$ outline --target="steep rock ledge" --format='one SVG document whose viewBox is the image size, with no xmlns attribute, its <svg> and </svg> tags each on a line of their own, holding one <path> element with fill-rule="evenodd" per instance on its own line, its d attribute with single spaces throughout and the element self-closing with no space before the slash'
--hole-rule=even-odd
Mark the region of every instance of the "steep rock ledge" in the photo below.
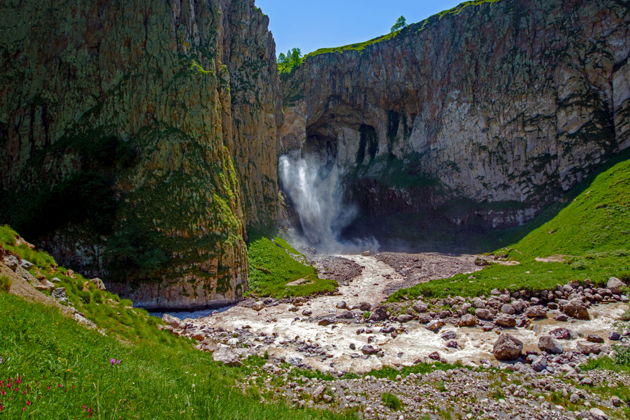
<svg viewBox="0 0 630 420">
<path fill-rule="evenodd" d="M 284 151 L 299 148 L 324 154 L 346 168 L 349 179 L 349 198 L 359 203 L 365 216 L 380 217 L 394 212 L 432 214 L 453 224 L 499 227 L 523 223 L 591 173 L 594 167 L 630 146 L 630 10 L 628 1 L 608 0 L 501 0 L 467 4 L 408 27 L 389 40 L 313 53 L 282 83 L 287 110 L 280 137 Z"/>
<path fill-rule="evenodd" d="M 276 132 L 279 100 L 273 39 L 267 29 L 268 19 L 254 5 L 254 0 L 101 1 L 87 2 L 58 1 L 51 6 L 42 2 L 9 0 L 0 7 L 0 165 L 1 222 L 8 222 L 48 249 L 63 264 L 109 280 L 108 287 L 147 307 L 188 308 L 238 299 L 246 287 L 247 268 L 244 224 L 270 223 L 276 212 Z"/>
</svg>

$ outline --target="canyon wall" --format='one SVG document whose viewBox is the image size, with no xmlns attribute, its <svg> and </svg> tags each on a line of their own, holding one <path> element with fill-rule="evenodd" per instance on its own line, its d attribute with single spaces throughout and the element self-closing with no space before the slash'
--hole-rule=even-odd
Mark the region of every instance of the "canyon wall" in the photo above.
<svg viewBox="0 0 630 420">
<path fill-rule="evenodd" d="M 49 250 L 62 264 L 105 279 L 110 289 L 134 300 L 136 304 L 154 308 L 189 308 L 233 301 L 246 289 L 247 265 L 244 227 L 272 224 L 277 213 L 277 127 L 281 119 L 274 41 L 268 30 L 268 20 L 251 0 L 102 0 L 83 2 L 64 0 L 53 2 L 6 0 L 0 7 L 0 223 L 9 223 L 33 241 Z"/>
<path fill-rule="evenodd" d="M 345 168 L 348 179 L 348 198 L 360 205 L 364 217 L 378 217 L 396 213 L 434 214 L 455 225 L 474 225 L 486 228 L 511 226 L 527 221 L 594 171 L 596 167 L 630 146 L 630 2 L 625 0 L 493 0 L 470 2 L 375 41 L 350 46 L 316 51 L 282 81 L 286 107 L 285 123 L 281 130 L 283 151 L 297 148 L 325 155 Z"/>
</svg>

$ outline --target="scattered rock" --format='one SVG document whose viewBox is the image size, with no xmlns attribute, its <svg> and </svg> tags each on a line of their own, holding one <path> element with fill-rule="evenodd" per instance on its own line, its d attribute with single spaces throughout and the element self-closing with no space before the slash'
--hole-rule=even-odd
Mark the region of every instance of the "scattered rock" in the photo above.
<svg viewBox="0 0 630 420">
<path fill-rule="evenodd" d="M 492 312 L 487 309 L 483 308 L 480 308 L 476 309 L 475 314 L 479 319 L 486 320 L 492 320 L 493 316 Z"/>
<path fill-rule="evenodd" d="M 453 340 L 446 342 L 446 347 L 448 348 L 452 348 L 456 349 L 459 348 L 459 345 L 457 341 Z"/>
<path fill-rule="evenodd" d="M 477 325 L 478 321 L 477 317 L 471 314 L 464 314 L 460 319 L 457 324 L 460 327 L 473 327 Z"/>
<path fill-rule="evenodd" d="M 512 315 L 516 314 L 516 310 L 513 305 L 509 304 L 503 304 L 501 307 L 501 312 L 505 314 Z"/>
<path fill-rule="evenodd" d="M 524 315 L 529 318 L 546 318 L 547 314 L 547 312 L 546 308 L 540 305 L 535 305 L 526 309 Z"/>
<path fill-rule="evenodd" d="M 313 314 L 312 310 L 308 309 L 306 309 L 302 311 L 302 315 L 305 316 L 309 316 Z"/>
<path fill-rule="evenodd" d="M 455 331 L 452 330 L 444 332 L 441 336 L 441 338 L 446 341 L 456 339 L 457 337 L 457 335 Z"/>
<path fill-rule="evenodd" d="M 504 333 L 499 336 L 493 347 L 493 353 L 496 359 L 502 361 L 509 361 L 518 359 L 521 355 L 523 346 L 522 342 L 511 335 L 506 333 Z"/>
<path fill-rule="evenodd" d="M 336 306 L 337 309 L 347 309 L 347 303 L 345 301 L 341 301 L 337 303 Z"/>
<path fill-rule="evenodd" d="M 567 315 L 574 318 L 582 320 L 590 320 L 590 316 L 587 309 L 586 305 L 579 299 L 575 299 L 570 301 L 562 307 L 562 311 Z"/>
<path fill-rule="evenodd" d="M 428 355 L 428 357 L 431 359 L 437 361 L 441 360 L 441 357 L 439 353 L 437 352 L 433 352 Z"/>
<path fill-rule="evenodd" d="M 586 355 L 593 354 L 599 354 L 601 351 L 601 347 L 597 344 L 585 342 L 578 342 L 576 347 L 578 352 L 579 352 Z"/>
<path fill-rule="evenodd" d="M 265 304 L 261 301 L 257 301 L 252 305 L 252 309 L 258 312 L 259 312 L 265 308 Z"/>
<path fill-rule="evenodd" d="M 20 264 L 18 258 L 12 255 L 11 255 L 4 257 L 4 264 L 8 267 L 13 271 L 16 271 Z"/>
<path fill-rule="evenodd" d="M 495 324 L 502 327 L 507 328 L 512 328 L 516 326 L 517 322 L 515 318 L 509 315 L 501 315 L 494 320 Z"/>
<path fill-rule="evenodd" d="M 412 321 L 414 318 L 415 317 L 409 314 L 404 314 L 397 317 L 397 321 L 402 323 L 406 323 Z"/>
<path fill-rule="evenodd" d="M 383 307 L 377 307 L 373 312 L 369 318 L 369 320 L 379 322 L 377 321 L 382 321 L 386 320 L 390 317 L 389 316 L 386 309 Z"/>
<path fill-rule="evenodd" d="M 428 305 L 421 301 L 417 301 L 419 302 L 414 303 L 413 308 L 412 306 L 413 310 L 414 310 L 419 313 L 424 313 L 428 311 Z"/>
<path fill-rule="evenodd" d="M 571 339 L 572 335 L 571 331 L 565 328 L 556 328 L 549 333 L 551 336 L 557 339 L 567 340 Z"/>
<path fill-rule="evenodd" d="M 546 369 L 548 365 L 546 359 L 542 356 L 537 358 L 533 361 L 531 366 L 534 371 L 539 372 L 540 372 Z"/>
<path fill-rule="evenodd" d="M 604 343 L 604 339 L 603 338 L 599 336 L 594 334 L 591 334 L 587 336 L 587 341 L 591 342 L 592 343 Z"/>
<path fill-rule="evenodd" d="M 223 363 L 229 366 L 237 366 L 242 365 L 239 356 L 232 350 L 227 346 L 221 345 L 213 354 L 213 358 L 215 361 Z"/>
<path fill-rule="evenodd" d="M 342 319 L 353 319 L 354 317 L 354 315 L 352 311 L 346 310 L 337 316 L 337 318 Z"/>
<path fill-rule="evenodd" d="M 318 325 L 323 326 L 327 326 L 333 324 L 335 321 L 333 319 L 327 318 L 323 318 L 325 319 L 321 319 L 318 323 Z"/>
<path fill-rule="evenodd" d="M 89 280 L 89 282 L 93 284 L 100 290 L 106 290 L 106 287 L 102 279 L 98 278 L 94 278 Z"/>
<path fill-rule="evenodd" d="M 179 319 L 165 312 L 162 316 L 162 320 L 167 324 L 173 327 L 179 327 L 181 322 Z"/>
<path fill-rule="evenodd" d="M 20 262 L 20 266 L 26 270 L 28 270 L 34 266 L 34 264 L 29 261 L 25 259 L 22 259 Z"/>
<path fill-rule="evenodd" d="M 619 279 L 615 277 L 611 277 L 608 281 L 607 283 L 607 287 L 612 293 L 616 294 L 620 294 L 622 290 L 623 287 L 625 287 L 625 283 Z"/>
<path fill-rule="evenodd" d="M 621 335 L 617 332 L 614 331 L 610 333 L 608 339 L 614 341 L 618 341 L 621 339 Z"/>
<path fill-rule="evenodd" d="M 373 346 L 368 344 L 369 345 L 364 345 L 361 349 L 362 353 L 366 355 L 373 355 L 378 353 L 379 351 L 379 349 L 378 349 Z"/>
<path fill-rule="evenodd" d="M 55 287 L 55 285 L 53 283 L 46 279 L 39 281 L 39 284 L 36 284 L 35 288 L 39 290 L 52 291 Z"/>
<path fill-rule="evenodd" d="M 563 353 L 563 349 L 561 345 L 551 336 L 543 336 L 539 338 L 538 345 L 539 349 L 547 353 L 554 354 L 559 354 Z"/>
<path fill-rule="evenodd" d="M 609 418 L 608 417 L 601 409 L 595 408 L 593 408 L 589 410 L 590 415 L 595 419 L 593 420 L 606 420 Z"/>
<path fill-rule="evenodd" d="M 436 333 L 445 325 L 444 321 L 440 320 L 433 320 L 427 324 L 425 328 L 435 333 Z"/>
<path fill-rule="evenodd" d="M 372 305 L 370 303 L 366 302 L 361 302 L 358 307 L 359 310 L 364 311 L 369 311 L 372 309 Z"/>
</svg>

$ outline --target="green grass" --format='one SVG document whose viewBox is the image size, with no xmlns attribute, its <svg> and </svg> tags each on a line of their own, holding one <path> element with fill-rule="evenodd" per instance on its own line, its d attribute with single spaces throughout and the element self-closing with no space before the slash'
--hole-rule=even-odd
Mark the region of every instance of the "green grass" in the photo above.
<svg viewBox="0 0 630 420">
<path fill-rule="evenodd" d="M 60 312 L 58 308 L 27 302 L 16 296 L 0 292 L 0 380 L 5 385 L 6 395 L 0 393 L 0 414 L 10 418 L 77 418 L 92 415 L 96 418 L 273 419 L 332 419 L 353 417 L 312 410 L 293 410 L 282 402 L 262 404 L 259 396 L 241 394 L 237 386 L 249 372 L 247 367 L 230 368 L 213 361 L 211 355 L 194 349 L 193 341 L 159 330 L 162 320 L 149 316 L 146 311 L 132 307 L 132 302 L 97 288 L 85 278 L 56 265 L 53 259 L 45 253 L 16 246 L 16 233 L 8 227 L 0 227 L 0 245 L 24 256 L 40 255 L 30 260 L 43 262 L 29 269 L 33 275 L 61 279 L 58 285 L 64 287 L 73 306 L 98 326 L 98 331 L 86 329 Z M 121 360 L 120 364 L 112 365 L 110 359 Z"/>
<path fill-rule="evenodd" d="M 626 373 L 630 373 L 630 347 L 620 346 L 615 346 L 615 356 L 612 358 L 607 356 L 595 359 L 592 359 L 579 367 L 583 370 L 589 370 L 600 369 L 613 371 Z"/>
<path fill-rule="evenodd" d="M 24 244 L 17 245 L 17 239 L 18 235 L 11 227 L 4 225 L 0 225 L 0 246 L 22 258 L 20 259 L 25 259 L 38 266 L 48 268 L 49 268 L 57 265 L 51 256 L 44 252 L 33 249 Z"/>
<path fill-rule="evenodd" d="M 305 258 L 299 252 L 294 249 L 283 239 L 277 238 L 258 237 L 248 244 L 249 275 L 250 293 L 256 296 L 269 296 L 279 298 L 294 296 L 302 296 L 335 291 L 338 284 L 333 280 L 319 279 L 314 268 L 297 260 Z M 304 279 L 305 283 L 295 286 L 288 286 L 287 284 L 300 279 Z"/>
<path fill-rule="evenodd" d="M 0 276 L 0 292 L 7 292 L 10 290 L 11 284 L 11 280 L 9 277 L 5 276 Z"/>
<path fill-rule="evenodd" d="M 381 394 L 381 400 L 385 406 L 391 409 L 391 410 L 398 411 L 402 409 L 403 405 L 402 401 L 395 395 L 390 393 L 385 393 Z"/>
<path fill-rule="evenodd" d="M 36 418 L 72 418 L 87 417 L 89 409 L 96 418 L 175 418 L 192 419 L 201 418 L 224 419 L 321 419 L 344 418 L 333 414 L 306 410 L 293 411 L 283 404 L 264 405 L 232 388 L 241 375 L 241 371 L 213 363 L 210 355 L 194 350 L 187 340 L 173 338 L 166 333 L 155 330 L 152 337 L 134 339 L 133 344 L 124 344 L 117 340 L 83 328 L 73 321 L 61 315 L 57 309 L 26 302 L 12 295 L 0 294 L 0 333 L 2 337 L 0 375 L 1 381 L 20 378 L 19 391 L 0 396 L 0 403 L 7 418 L 25 417 Z M 123 361 L 119 365 L 110 365 L 111 358 Z"/>
<path fill-rule="evenodd" d="M 521 263 L 517 266 L 493 265 L 477 273 L 457 275 L 447 279 L 437 280 L 398 291 L 389 298 L 394 301 L 421 296 L 432 297 L 444 297 L 449 295 L 472 296 L 487 294 L 494 288 L 513 290 L 527 289 L 532 290 L 548 289 L 572 281 L 583 281 L 590 280 L 597 284 L 604 284 L 611 275 L 630 280 L 630 160 L 626 160 L 613 166 L 596 177 L 591 184 L 553 218 L 535 229 L 513 245 L 498 250 L 493 253 Z M 536 257 L 548 257 L 552 255 L 566 255 L 564 263 L 545 263 L 535 261 Z"/>
</svg>

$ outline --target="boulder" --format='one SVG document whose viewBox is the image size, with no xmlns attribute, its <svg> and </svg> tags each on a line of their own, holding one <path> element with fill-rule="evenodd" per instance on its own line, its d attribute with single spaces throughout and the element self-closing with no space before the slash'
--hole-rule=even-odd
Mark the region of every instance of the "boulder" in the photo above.
<svg viewBox="0 0 630 420">
<path fill-rule="evenodd" d="M 440 320 L 433 320 L 427 324 L 425 328 L 435 333 L 436 333 L 445 325 L 444 321 Z"/>
<path fill-rule="evenodd" d="M 479 319 L 486 320 L 491 320 L 493 319 L 493 315 L 491 311 L 487 309 L 483 308 L 480 308 L 476 309 L 475 314 Z"/>
<path fill-rule="evenodd" d="M 414 318 L 415 317 L 409 314 L 404 314 L 399 316 L 398 316 L 396 320 L 401 323 L 406 323 L 412 321 Z"/>
<path fill-rule="evenodd" d="M 318 325 L 323 326 L 327 326 L 332 324 L 336 322 L 332 319 L 328 318 L 323 318 L 325 319 L 321 319 L 318 323 Z"/>
<path fill-rule="evenodd" d="M 578 352 L 587 355 L 594 354 L 598 354 L 601 352 L 601 348 L 602 347 L 597 344 L 586 342 L 578 342 L 576 348 Z"/>
<path fill-rule="evenodd" d="M 496 318 L 494 322 L 497 325 L 506 328 L 513 328 L 515 327 L 517 323 L 516 319 L 512 316 L 504 314 Z"/>
<path fill-rule="evenodd" d="M 614 331 L 610 333 L 608 339 L 614 341 L 618 341 L 621 339 L 621 335 L 617 332 Z"/>
<path fill-rule="evenodd" d="M 265 306 L 264 302 L 261 301 L 257 301 L 252 305 L 252 309 L 258 312 L 264 309 L 265 307 Z"/>
<path fill-rule="evenodd" d="M 518 359 L 521 355 L 523 347 L 523 343 L 511 335 L 506 333 L 502 333 L 498 338 L 493 347 L 493 352 L 494 356 L 497 360 L 504 361 L 510 361 Z"/>
<path fill-rule="evenodd" d="M 580 299 L 573 299 L 566 304 L 562 307 L 562 311 L 567 315 L 574 318 L 582 320 L 590 320 L 590 316 L 586 306 Z"/>
<path fill-rule="evenodd" d="M 11 255 L 4 257 L 4 264 L 8 267 L 13 271 L 16 271 L 20 264 L 18 258 L 12 255 Z"/>
<path fill-rule="evenodd" d="M 561 345 L 551 336 L 541 336 L 538 342 L 538 346 L 541 351 L 552 354 L 559 354 L 563 353 L 563 349 Z"/>
<path fill-rule="evenodd" d="M 213 358 L 215 361 L 223 363 L 229 366 L 237 366 L 241 365 L 240 358 L 237 353 L 233 351 L 230 347 L 222 345 L 213 353 Z"/>
<path fill-rule="evenodd" d="M 22 259 L 20 262 L 20 266 L 26 270 L 28 270 L 34 266 L 34 264 L 29 261 L 25 259 Z"/>
<path fill-rule="evenodd" d="M 446 342 L 446 347 L 455 349 L 459 348 L 458 342 L 454 340 L 453 340 Z"/>
<path fill-rule="evenodd" d="M 601 337 L 595 334 L 591 334 L 587 336 L 587 341 L 593 343 L 604 343 L 604 339 Z"/>
<path fill-rule="evenodd" d="M 362 353 L 366 355 L 373 355 L 378 353 L 379 351 L 379 349 L 378 349 L 373 346 L 368 344 L 369 345 L 364 345 L 361 349 Z"/>
<path fill-rule="evenodd" d="M 89 280 L 89 282 L 93 284 L 100 290 L 106 290 L 106 287 L 102 279 L 98 278 L 94 278 Z"/>
<path fill-rule="evenodd" d="M 432 321 L 433 318 L 428 314 L 424 313 L 425 314 L 420 314 L 418 317 L 418 321 L 422 324 L 427 324 Z"/>
<path fill-rule="evenodd" d="M 441 357 L 439 353 L 437 352 L 433 352 L 428 355 L 429 358 L 436 361 L 440 361 Z"/>
<path fill-rule="evenodd" d="M 551 337 L 558 339 L 567 340 L 571 339 L 573 335 L 570 330 L 569 330 L 565 328 L 556 328 L 549 333 Z"/>
<path fill-rule="evenodd" d="M 358 309 L 365 312 L 365 311 L 369 311 L 372 309 L 372 305 L 370 303 L 366 302 L 361 302 L 358 307 Z"/>
<path fill-rule="evenodd" d="M 419 302 L 414 303 L 413 308 L 412 306 L 413 310 L 414 310 L 419 313 L 424 313 L 428 311 L 428 305 L 421 301 L 417 301 Z"/>
<path fill-rule="evenodd" d="M 455 331 L 452 330 L 444 332 L 441 336 L 441 338 L 446 341 L 456 339 L 457 337 L 457 335 Z"/>
<path fill-rule="evenodd" d="M 547 312 L 546 308 L 540 305 L 535 305 L 526 309 L 524 315 L 529 318 L 546 318 L 547 314 Z"/>
<path fill-rule="evenodd" d="M 473 327 L 477 325 L 478 321 L 477 317 L 471 314 L 464 314 L 457 323 L 458 327 Z"/>
<path fill-rule="evenodd" d="M 341 301 L 337 303 L 336 306 L 337 309 L 347 309 L 347 303 L 345 301 Z"/>
<path fill-rule="evenodd" d="M 377 321 L 375 322 L 387 320 L 389 317 L 389 315 L 387 311 L 384 307 L 377 307 L 374 311 L 369 318 L 370 321 Z"/>
<path fill-rule="evenodd" d="M 542 356 L 537 358 L 533 361 L 531 366 L 534 371 L 539 372 L 540 372 L 546 369 L 548 365 L 547 364 L 547 360 L 543 357 Z"/>
<path fill-rule="evenodd" d="M 48 291 L 52 291 L 55 287 L 55 285 L 53 283 L 46 279 L 39 281 L 39 284 L 36 284 L 35 287 L 36 289 L 41 290 Z"/>
<path fill-rule="evenodd" d="M 623 287 L 625 287 L 625 283 L 619 279 L 615 277 L 611 277 L 608 281 L 607 283 L 607 287 L 612 293 L 616 294 L 620 294 L 622 290 Z"/>
<path fill-rule="evenodd" d="M 165 312 L 162 316 L 162 320 L 167 324 L 173 327 L 179 327 L 181 322 L 180 319 L 177 318 Z"/>
<path fill-rule="evenodd" d="M 354 317 L 354 315 L 352 311 L 346 310 L 347 311 L 343 311 L 341 314 L 337 315 L 337 318 L 340 319 L 353 319 Z"/>
<path fill-rule="evenodd" d="M 509 304 L 503 304 L 501 307 L 501 312 L 505 314 L 514 315 L 516 312 L 516 310 L 513 305 Z"/>
</svg>

